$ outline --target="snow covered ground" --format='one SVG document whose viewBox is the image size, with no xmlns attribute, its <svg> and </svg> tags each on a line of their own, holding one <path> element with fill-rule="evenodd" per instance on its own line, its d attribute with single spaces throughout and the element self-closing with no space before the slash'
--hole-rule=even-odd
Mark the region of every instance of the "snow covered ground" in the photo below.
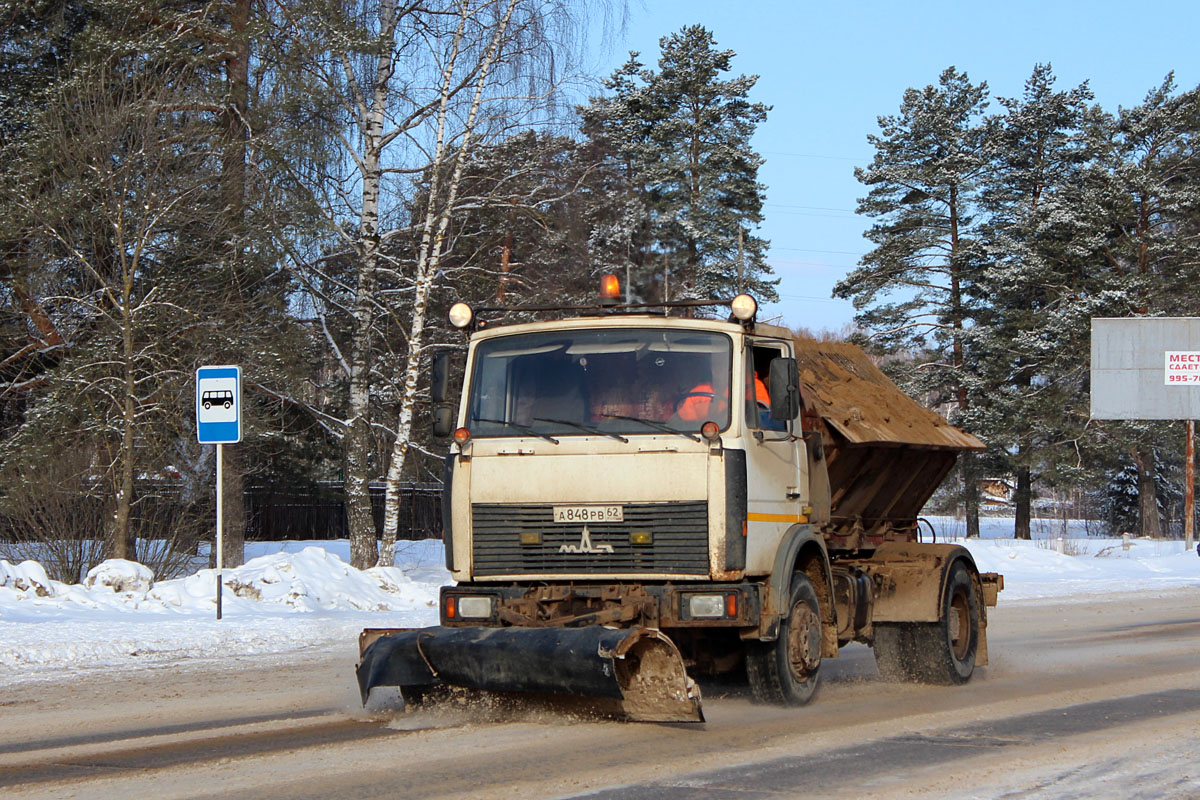
<svg viewBox="0 0 1200 800">
<path fill-rule="evenodd" d="M 1132 537 L 1126 542 L 1119 538 L 1088 536 L 1086 521 L 1034 520 L 1032 527 L 1033 541 L 1014 540 L 1012 519 L 982 518 L 980 539 L 968 540 L 961 538 L 965 532 L 964 521 L 943 517 L 931 517 L 938 541 L 950 541 L 965 545 L 971 552 L 980 571 L 1004 574 L 1005 588 L 999 597 L 1002 604 L 1048 598 L 1088 597 L 1097 594 L 1163 592 L 1182 586 L 1200 586 L 1200 560 L 1195 549 L 1186 551 L 1183 540 L 1151 540 Z"/>
<path fill-rule="evenodd" d="M 357 655 L 357 634 L 365 627 L 404 627 L 436 624 L 438 589 L 449 581 L 441 541 L 398 542 L 395 567 L 361 571 L 348 566 L 349 543 L 341 541 L 247 543 L 245 566 L 223 571 L 223 620 L 215 620 L 215 570 L 203 569 L 187 577 L 152 583 L 135 575 L 146 568 L 128 562 L 108 561 L 92 570 L 83 584 L 69 585 L 51 581 L 37 562 L 27 561 L 16 565 L 0 560 L 0 686 L 16 681 L 54 680 L 65 671 L 113 669 L 194 659 L 232 659 L 281 655 L 309 648 L 344 644 L 350 661 Z"/>
<path fill-rule="evenodd" d="M 223 620 L 215 620 L 215 573 L 205 569 L 183 578 L 155 582 L 147 569 L 129 562 L 104 562 L 82 584 L 68 585 L 50 580 L 37 562 L 0 563 L 0 684 L 57 679 L 65 672 L 116 669 L 197 659 L 273 658 L 308 648 L 345 646 L 349 660 L 356 655 L 357 633 L 364 627 L 412 627 L 436 624 L 438 588 L 449 581 L 440 541 L 398 542 L 396 567 L 360 571 L 348 566 L 348 543 L 344 540 L 248 544 L 246 565 L 224 571 Z M 1200 559 L 1180 541 L 1130 540 L 1086 537 L 1082 522 L 1063 522 L 1035 523 L 1035 541 L 1013 541 L 1011 520 L 985 519 L 981 540 L 964 541 L 982 571 L 1001 572 L 1006 578 L 1000 604 L 1098 594 L 1164 592 L 1183 586 L 1200 586 Z M 937 541 L 962 541 L 963 524 L 958 520 L 931 518 Z"/>
</svg>

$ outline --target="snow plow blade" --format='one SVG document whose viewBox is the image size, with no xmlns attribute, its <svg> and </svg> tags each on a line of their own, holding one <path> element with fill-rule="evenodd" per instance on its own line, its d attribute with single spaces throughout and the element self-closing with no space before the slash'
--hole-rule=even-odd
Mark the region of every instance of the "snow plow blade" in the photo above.
<svg viewBox="0 0 1200 800">
<path fill-rule="evenodd" d="M 582 698 L 599 710 L 635 721 L 666 722 L 703 722 L 699 690 L 686 673 L 680 651 L 658 630 L 647 628 L 617 629 L 595 626 L 577 628 L 477 627 L 450 628 L 437 626 L 393 633 L 379 637 L 363 651 L 357 675 L 364 706 L 373 687 L 397 687 L 406 703 L 421 698 L 429 689 L 444 685 L 501 693 L 519 693 L 548 697 L 554 702 Z"/>
</svg>

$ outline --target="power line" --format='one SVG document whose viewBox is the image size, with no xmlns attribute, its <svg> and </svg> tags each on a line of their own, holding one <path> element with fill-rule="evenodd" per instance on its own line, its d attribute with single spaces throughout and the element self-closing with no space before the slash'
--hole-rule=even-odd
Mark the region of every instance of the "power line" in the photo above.
<svg viewBox="0 0 1200 800">
<path fill-rule="evenodd" d="M 862 221 L 858 218 L 850 215 L 835 213 L 825 213 L 806 211 L 800 211 L 771 209 L 766 216 L 777 218 L 783 216 L 803 216 L 811 218 L 828 219 L 833 219 L 861 225 Z"/>
<path fill-rule="evenodd" d="M 765 207 L 814 210 L 821 211 L 843 212 L 852 214 L 857 213 L 852 209 L 839 208 L 829 207 L 822 207 L 803 205 L 786 204 L 776 203 L 764 203 Z"/>
<path fill-rule="evenodd" d="M 787 152 L 783 151 L 765 151 L 758 151 L 764 155 L 773 155 L 828 160 L 851 161 L 859 161 L 859 158 L 816 154 Z"/>
<path fill-rule="evenodd" d="M 792 270 L 798 268 L 806 268 L 826 270 L 834 270 L 844 272 L 848 272 L 857 268 L 856 264 L 834 264 L 827 262 L 815 260 L 769 258 L 767 263 L 774 269 L 781 269 Z"/>
<path fill-rule="evenodd" d="M 866 254 L 859 252 L 835 250 L 827 250 L 806 248 L 784 247 L 771 246 L 770 250 L 793 251 L 832 254 L 843 254 L 861 257 Z"/>
<path fill-rule="evenodd" d="M 844 300 L 833 298 L 825 298 L 814 296 L 795 295 L 785 294 L 779 294 L 780 298 L 830 303 L 852 305 L 851 301 Z"/>
</svg>

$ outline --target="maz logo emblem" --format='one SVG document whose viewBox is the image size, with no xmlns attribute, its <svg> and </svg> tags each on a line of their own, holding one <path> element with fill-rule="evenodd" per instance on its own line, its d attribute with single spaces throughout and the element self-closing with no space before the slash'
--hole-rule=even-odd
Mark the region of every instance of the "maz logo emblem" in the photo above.
<svg viewBox="0 0 1200 800">
<path fill-rule="evenodd" d="M 614 548 L 608 544 L 593 545 L 590 536 L 590 532 L 586 524 L 585 525 L 582 532 L 580 541 L 578 545 L 570 545 L 564 544 L 559 549 L 559 553 L 578 554 L 610 554 L 614 553 Z"/>
</svg>

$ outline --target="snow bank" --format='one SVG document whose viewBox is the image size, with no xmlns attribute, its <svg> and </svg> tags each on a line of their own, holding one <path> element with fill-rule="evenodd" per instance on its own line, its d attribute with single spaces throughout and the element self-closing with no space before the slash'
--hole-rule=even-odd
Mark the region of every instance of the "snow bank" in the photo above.
<svg viewBox="0 0 1200 800">
<path fill-rule="evenodd" d="M 968 547 L 980 571 L 1004 574 L 1005 589 L 1000 595 L 1000 603 L 1048 598 L 1090 597 L 1099 594 L 1159 592 L 1185 586 L 1200 587 L 1200 561 L 1195 550 L 1187 550 L 1183 541 L 1131 538 L 1127 541 L 1120 538 L 1086 536 L 1087 522 L 1082 520 L 1035 520 L 1032 526 L 1033 540 L 1013 540 L 1014 522 L 1011 518 L 982 518 L 979 539 L 964 539 L 965 522 L 947 517 L 931 517 L 937 541 L 953 542 Z"/>
<path fill-rule="evenodd" d="M 152 572 L 142 565 L 122 560 L 108 560 L 90 570 L 83 584 L 68 585 L 49 579 L 40 564 L 29 560 L 16 565 L 0 560 L 0 667 L 5 667 L 3 680 L 47 676 L 46 668 L 83 669 L 185 659 L 284 653 L 307 647 L 342 643 L 352 650 L 362 627 L 403 627 L 436 624 L 439 587 L 449 582 L 440 542 L 408 542 L 397 545 L 397 567 L 356 570 L 343 560 L 345 542 L 301 543 L 257 543 L 247 548 L 250 559 L 244 566 L 222 571 L 223 621 L 215 620 L 216 572 L 206 568 L 184 578 L 154 582 Z"/>
<path fill-rule="evenodd" d="M 15 566 L 6 560 L 0 560 L 0 591 L 7 590 L 12 597 L 53 597 L 62 585 L 50 579 L 40 563 L 27 560 Z M 0 593 L 0 603 L 5 595 Z"/>
<path fill-rule="evenodd" d="M 108 587 L 114 592 L 122 593 L 147 592 L 153 583 L 154 574 L 151 569 L 139 563 L 122 559 L 109 559 L 89 570 L 83 583 L 88 588 Z"/>
<path fill-rule="evenodd" d="M 296 552 L 278 552 L 252 558 L 245 565 L 222 571 L 223 612 L 229 615 L 271 613 L 282 611 L 394 611 L 436 603 L 438 587 L 450 579 L 445 570 L 430 570 L 424 563 L 359 571 L 322 546 L 308 545 Z M 133 562 L 113 558 L 93 567 L 82 584 L 68 585 L 49 579 L 41 565 L 30 560 L 15 566 L 0 560 L 0 619 L 35 616 L 52 610 L 69 612 L 83 609 L 155 613 L 216 614 L 216 570 L 204 569 L 184 578 L 154 582 L 152 570 Z M 406 573 L 412 569 L 421 568 L 426 579 L 418 581 Z"/>
<path fill-rule="evenodd" d="M 1158 592 L 1186 586 L 1200 587 L 1200 561 L 1195 550 L 1186 550 L 1182 541 L 1133 540 L 1126 551 L 1121 539 L 1066 539 L 1061 544 L 1056 540 L 1021 541 L 998 539 L 976 539 L 972 540 L 953 540 L 968 547 L 980 571 L 999 572 L 1005 576 L 1005 589 L 1000 596 L 1001 602 L 1089 595 Z"/>
</svg>

